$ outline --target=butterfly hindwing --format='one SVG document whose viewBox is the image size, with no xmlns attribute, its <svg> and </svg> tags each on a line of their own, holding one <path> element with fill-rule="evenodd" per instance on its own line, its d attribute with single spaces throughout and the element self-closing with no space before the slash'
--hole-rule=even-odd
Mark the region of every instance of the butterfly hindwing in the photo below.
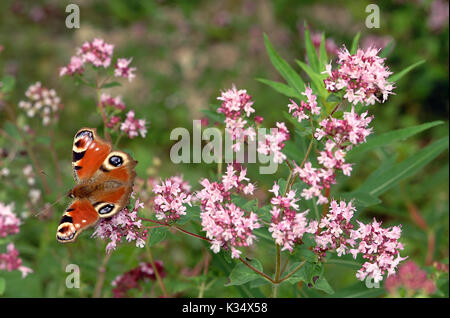
<svg viewBox="0 0 450 318">
<path fill-rule="evenodd" d="M 58 227 L 56 236 L 58 241 L 64 243 L 70 242 L 74 241 L 79 234 L 85 229 L 95 224 L 99 218 L 97 212 L 91 203 L 88 199 L 75 199 L 71 204 L 65 212 L 62 217 L 60 223 Z"/>
<path fill-rule="evenodd" d="M 132 191 L 133 184 L 136 174 L 134 170 L 137 162 L 131 158 L 131 156 L 124 152 L 120 151 L 113 151 L 104 160 L 96 174 L 99 183 L 103 185 L 101 190 L 92 193 L 91 202 L 101 218 L 110 217 L 122 209 L 128 204 L 130 195 Z"/>
</svg>

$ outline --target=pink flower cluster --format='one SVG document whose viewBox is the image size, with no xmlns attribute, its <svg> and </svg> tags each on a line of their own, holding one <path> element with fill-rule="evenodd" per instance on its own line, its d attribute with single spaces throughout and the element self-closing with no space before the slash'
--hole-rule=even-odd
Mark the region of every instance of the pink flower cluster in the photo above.
<svg viewBox="0 0 450 318">
<path fill-rule="evenodd" d="M 10 235 L 18 234 L 21 223 L 20 219 L 17 217 L 13 211 L 14 205 L 12 204 L 6 205 L 0 201 L 0 238 L 4 238 Z M 12 242 L 7 245 L 7 249 L 6 253 L 0 253 L 0 270 L 8 270 L 6 271 L 19 270 L 22 274 L 22 278 L 33 272 L 33 270 L 27 267 L 22 265 L 22 261 L 19 257 L 19 253 Z"/>
<path fill-rule="evenodd" d="M 13 211 L 14 206 L 12 203 L 8 205 L 3 204 L 5 203 L 0 202 L 0 237 L 5 237 L 9 235 L 17 234 L 19 231 L 19 227 L 21 223 L 20 219 L 19 219 Z"/>
<path fill-rule="evenodd" d="M 191 188 L 188 182 L 184 181 L 181 176 L 173 176 L 158 184 L 153 187 L 153 192 L 157 195 L 154 200 L 154 207 L 156 214 L 156 218 L 159 220 L 163 220 L 169 222 L 177 221 L 182 215 L 186 215 L 186 203 L 191 207 L 192 196 L 190 192 Z"/>
<path fill-rule="evenodd" d="M 84 73 L 86 64 L 90 64 L 95 67 L 99 67 L 108 68 L 111 64 L 114 49 L 114 45 L 106 43 L 103 39 L 96 38 L 90 42 L 84 42 L 81 47 L 77 49 L 76 55 L 71 57 L 70 63 L 66 66 L 61 68 L 59 74 L 61 76 L 78 74 L 81 75 Z M 126 78 L 130 81 L 136 76 L 133 72 L 137 69 L 134 67 L 130 67 L 131 59 L 119 58 L 114 66 L 114 76 Z"/>
<path fill-rule="evenodd" d="M 100 102 L 102 105 L 103 106 L 110 106 L 117 109 L 122 111 L 125 110 L 126 107 L 120 96 L 113 97 L 108 94 L 103 93 L 100 98 Z"/>
<path fill-rule="evenodd" d="M 297 118 L 298 122 L 300 122 L 304 119 L 309 119 L 312 114 L 320 115 L 320 108 L 317 104 L 317 96 L 312 93 L 312 89 L 309 87 L 305 87 L 305 92 L 302 92 L 302 95 L 306 96 L 308 102 L 302 101 L 299 107 L 291 98 L 290 100 L 292 104 L 288 104 L 289 109 L 289 113 L 292 113 L 293 118 Z M 306 114 L 305 110 L 307 110 L 311 115 Z"/>
<path fill-rule="evenodd" d="M 338 59 L 339 69 L 332 70 L 331 63 L 326 66 L 326 70 L 322 73 L 328 74 L 328 78 L 324 80 L 327 91 L 336 92 L 345 90 L 344 98 L 355 105 L 359 103 L 367 106 L 379 102 L 385 102 L 394 88 L 391 82 L 388 81 L 388 77 L 392 74 L 384 64 L 385 59 L 377 56 L 379 49 L 370 47 L 366 50 L 358 49 L 355 55 L 351 55 L 349 51 L 344 47 L 338 52 Z M 382 101 L 377 97 L 382 95 Z"/>
<path fill-rule="evenodd" d="M 137 119 L 136 120 L 134 110 L 133 112 L 132 110 L 127 113 L 125 121 L 120 124 L 120 130 L 125 133 L 126 133 L 129 138 L 131 139 L 140 135 L 144 138 L 145 138 L 147 131 L 146 124 L 146 120 L 144 119 Z"/>
<path fill-rule="evenodd" d="M 341 170 L 345 176 L 350 176 L 352 169 L 352 164 L 346 163 L 345 158 L 347 152 L 355 145 L 366 142 L 366 137 L 372 133 L 372 128 L 366 128 L 372 120 L 373 116 L 366 117 L 368 112 L 358 115 L 352 107 L 351 112 L 344 112 L 343 119 L 331 118 L 324 119 L 320 124 L 320 128 L 316 129 L 314 136 L 317 140 L 327 139 L 324 150 L 320 152 L 317 159 L 321 167 L 315 169 L 309 161 L 305 163 L 303 167 L 295 167 L 294 172 L 298 174 L 301 180 L 311 187 L 303 189 L 301 196 L 308 200 L 314 197 L 318 197 L 318 204 L 328 203 L 328 199 L 321 193 L 324 188 L 330 188 L 331 185 L 336 183 L 336 172 Z"/>
<path fill-rule="evenodd" d="M 248 139 L 254 141 L 256 134 L 255 129 L 253 125 L 249 125 L 247 120 L 245 117 L 250 118 L 251 114 L 256 111 L 252 108 L 253 102 L 250 95 L 248 95 L 246 90 L 238 90 L 233 84 L 232 88 L 221 93 L 221 96 L 216 99 L 223 101 L 217 112 L 225 114 L 225 129 L 230 135 L 233 141 L 235 141 L 232 147 L 234 151 L 238 152 L 241 148 L 241 145 Z"/>
<path fill-rule="evenodd" d="M 138 199 L 136 199 L 133 210 L 130 211 L 127 207 L 123 209 L 110 218 L 103 219 L 98 223 L 92 236 L 93 237 L 98 237 L 104 240 L 110 240 L 106 247 L 108 253 L 116 249 L 118 243 L 122 242 L 122 238 L 125 238 L 127 242 L 135 241 L 136 246 L 141 248 L 145 246 L 147 235 L 147 230 L 141 230 L 142 225 L 140 220 L 138 220 L 137 213 L 139 209 L 144 207 L 144 204 Z"/>
<path fill-rule="evenodd" d="M 156 281 L 156 276 L 155 271 L 151 263 L 147 263 L 141 262 L 139 266 L 123 274 L 116 277 L 112 283 L 113 289 L 112 291 L 115 298 L 122 298 L 127 296 L 127 292 L 132 289 L 140 289 L 140 283 L 150 280 Z M 154 263 L 160 277 L 166 277 L 162 261 L 157 260 Z"/>
<path fill-rule="evenodd" d="M 58 110 L 62 107 L 61 100 L 57 95 L 54 89 L 49 89 L 43 86 L 39 81 L 34 84 L 29 86 L 25 94 L 28 100 L 19 102 L 18 106 L 26 111 L 27 116 L 33 118 L 37 113 L 41 116 L 43 125 L 48 126 L 52 120 L 56 119 Z"/>
<path fill-rule="evenodd" d="M 232 164 L 228 165 L 226 174 L 222 178 L 222 182 L 211 182 L 207 179 L 203 179 L 200 183 L 204 188 L 195 195 L 201 201 L 201 220 L 202 230 L 206 232 L 207 238 L 211 239 L 211 248 L 216 254 L 222 249 L 231 251 L 231 258 L 239 258 L 241 252 L 236 248 L 244 246 L 250 246 L 255 238 L 253 231 L 261 226 L 255 213 L 246 211 L 240 208 L 231 202 L 231 192 L 242 192 L 245 194 L 252 194 L 255 188 L 246 177 L 246 169 L 236 170 L 235 170 Z"/>
<path fill-rule="evenodd" d="M 382 280 L 384 273 L 390 275 L 394 274 L 399 263 L 406 258 L 401 258 L 398 251 L 403 249 L 403 245 L 398 241 L 401 234 L 401 230 L 400 226 L 395 226 L 384 229 L 380 225 L 375 219 L 372 223 L 366 225 L 357 220 L 359 226 L 355 231 L 353 226 L 350 222 L 354 215 L 355 209 L 351 203 L 332 201 L 330 205 L 330 209 L 327 215 L 320 220 L 315 237 L 316 246 L 313 251 L 320 257 L 323 258 L 328 250 L 336 250 L 338 256 L 352 254 L 355 259 L 360 253 L 366 261 L 358 271 L 356 275 L 358 279 L 363 280 L 367 277 L 372 278 L 376 283 Z"/>
<path fill-rule="evenodd" d="M 281 164 L 287 157 L 282 151 L 285 146 L 285 141 L 289 140 L 290 136 L 289 132 L 284 122 L 276 122 L 276 128 L 272 128 L 270 134 L 266 134 L 258 143 L 258 153 L 268 156 L 273 156 L 273 162 Z"/>
<path fill-rule="evenodd" d="M 130 82 L 135 78 L 135 74 L 133 73 L 136 69 L 136 67 L 129 67 L 130 62 L 131 64 L 132 58 L 128 59 L 123 58 L 119 58 L 116 63 L 115 66 L 114 76 L 119 77 L 128 78 L 129 82 Z"/>
<path fill-rule="evenodd" d="M 350 221 L 354 215 L 355 209 L 350 201 L 348 204 L 342 200 L 339 204 L 335 201 L 332 201 L 329 208 L 329 213 L 321 219 L 318 225 L 319 233 L 315 236 L 316 246 L 314 250 L 320 257 L 324 257 L 327 251 L 331 249 L 336 250 L 338 256 L 347 254 L 349 247 L 353 245 L 354 241 L 350 239 L 350 231 L 354 228 Z"/>
<path fill-rule="evenodd" d="M 415 262 L 410 260 L 406 262 L 400 266 L 397 273 L 389 276 L 386 280 L 385 285 L 386 290 L 392 295 L 396 293 L 399 289 L 404 288 L 408 294 L 405 296 L 409 297 L 417 293 L 424 293 L 425 295 L 429 295 L 433 294 L 436 290 L 436 286 L 433 280 L 427 277 L 427 273 L 425 270 L 421 270 Z"/>
<path fill-rule="evenodd" d="M 0 270 L 8 270 L 6 271 L 19 270 L 22 274 L 22 278 L 26 277 L 28 274 L 33 272 L 33 270 L 32 269 L 22 265 L 22 261 L 19 257 L 19 253 L 17 249 L 15 247 L 13 243 L 9 243 L 7 246 L 7 252 L 5 253 L 0 253 Z"/>
<path fill-rule="evenodd" d="M 295 244 L 297 243 L 301 244 L 303 235 L 306 233 L 315 233 L 317 226 L 317 221 L 312 221 L 309 225 L 306 216 L 310 210 L 307 210 L 301 213 L 297 213 L 298 207 L 295 196 L 296 195 L 295 191 L 291 190 L 284 196 L 280 195 L 279 190 L 279 186 L 276 182 L 270 191 L 275 195 L 271 200 L 272 207 L 271 211 L 272 217 L 269 229 L 277 245 L 282 246 L 282 250 L 288 250 L 292 252 Z"/>
<path fill-rule="evenodd" d="M 375 283 L 381 281 L 385 272 L 389 276 L 395 273 L 397 267 L 400 262 L 405 259 L 400 256 L 399 251 L 403 249 L 403 245 L 398 240 L 401 235 L 401 226 L 395 226 L 384 229 L 380 227 L 381 221 L 379 224 L 375 219 L 372 223 L 366 225 L 358 221 L 359 229 L 351 231 L 350 239 L 355 241 L 359 240 L 357 247 L 350 250 L 350 252 L 356 260 L 357 254 L 362 254 L 362 257 L 367 260 L 362 267 L 357 273 L 356 277 L 363 281 L 367 276 L 372 277 Z"/>
</svg>

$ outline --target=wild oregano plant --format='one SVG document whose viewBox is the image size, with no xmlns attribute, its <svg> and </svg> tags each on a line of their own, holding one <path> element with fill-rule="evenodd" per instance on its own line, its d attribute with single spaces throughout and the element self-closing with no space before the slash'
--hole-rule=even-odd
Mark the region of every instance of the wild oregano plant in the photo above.
<svg viewBox="0 0 450 318">
<path fill-rule="evenodd" d="M 258 80 L 285 96 L 279 104 L 282 116 L 270 132 L 257 139 L 256 151 L 269 158 L 288 172 L 284 177 L 273 180 L 269 202 L 262 202 L 255 197 L 259 180 L 251 180 L 248 173 L 251 163 L 235 162 L 224 165 L 221 157 L 214 172 L 199 180 L 199 185 L 191 185 L 178 173 L 164 180 L 152 182 L 146 185 L 136 184 L 131 204 L 112 217 L 98 222 L 92 236 L 107 241 L 104 265 L 119 245 L 134 241 L 137 248 L 144 248 L 150 260 L 119 276 L 113 281 L 114 295 L 125 295 L 128 289 L 136 288 L 146 278 L 158 281 L 163 296 L 171 295 L 164 283 L 165 272 L 163 264 L 153 258 L 149 248 L 165 240 L 170 229 L 201 240 L 222 263 L 228 281 L 227 286 L 247 286 L 252 291 L 242 295 L 277 297 L 282 286 L 302 283 L 313 289 L 332 294 L 339 288 L 326 280 L 326 264 L 346 264 L 355 268 L 355 279 L 376 284 L 396 273 L 400 263 L 407 259 L 401 237 L 402 225 L 386 226 L 376 219 L 364 223 L 360 217 L 365 208 L 381 203 L 380 196 L 401 181 L 417 172 L 448 147 L 448 137 L 435 141 L 410 157 L 375 171 L 357 188 L 344 192 L 338 187 L 340 179 L 351 177 L 355 166 L 363 163 L 352 161 L 357 155 L 409 137 L 442 123 L 434 122 L 379 134 L 373 126 L 374 116 L 370 110 L 375 106 L 389 107 L 389 98 L 395 94 L 395 84 L 408 72 L 425 61 L 420 61 L 399 72 L 390 71 L 385 52 L 374 48 L 358 49 L 358 34 L 348 50 L 344 45 L 339 51 L 336 60 L 330 61 L 327 55 L 324 34 L 317 53 L 307 27 L 305 33 L 306 61 L 295 61 L 307 77 L 301 75 L 279 56 L 266 35 L 265 44 L 270 60 L 286 83 L 263 79 Z M 143 119 L 136 119 L 134 111 L 130 109 L 123 120 L 121 113 L 127 108 L 121 97 L 108 95 L 103 90 L 122 85 L 111 78 L 126 78 L 130 82 L 134 79 L 136 68 L 130 66 L 132 59 L 119 58 L 112 64 L 113 46 L 99 38 L 84 44 L 58 74 L 63 77 L 73 77 L 77 84 L 93 88 L 96 96 L 96 109 L 102 120 L 105 138 L 117 146 L 122 137 L 147 137 L 147 122 Z M 210 123 L 221 128 L 233 141 L 232 150 L 237 153 L 256 140 L 257 130 L 265 123 L 257 110 L 265 105 L 256 105 L 246 90 L 234 86 L 218 96 L 220 106 L 205 111 Z M 17 107 L 31 117 L 42 111 L 42 124 L 49 125 L 61 118 L 60 101 L 55 92 L 42 87 L 40 83 L 31 86 L 26 95 L 32 101 L 20 101 Z M 8 252 L 0 254 L 0 270 L 21 270 L 24 276 L 31 273 L 31 268 L 23 267 L 9 238 L 18 232 L 20 222 L 12 214 L 13 206 L 0 203 L 0 243 L 8 246 Z M 8 100 L 15 82 L 6 76 L 2 81 L 0 100 L 8 110 L 18 136 L 27 145 L 26 126 L 17 122 L 14 107 Z M 251 254 L 274 250 L 273 264 L 263 264 Z M 142 198 L 153 195 L 152 206 L 145 206 Z M 39 161 L 32 158 L 31 170 L 39 171 Z M 46 177 L 41 175 L 44 192 L 48 194 Z M 32 195 L 37 203 L 42 193 Z M 270 267 L 274 268 L 273 274 L 265 271 Z M 95 289 L 95 294 L 101 287 L 101 281 Z"/>
</svg>

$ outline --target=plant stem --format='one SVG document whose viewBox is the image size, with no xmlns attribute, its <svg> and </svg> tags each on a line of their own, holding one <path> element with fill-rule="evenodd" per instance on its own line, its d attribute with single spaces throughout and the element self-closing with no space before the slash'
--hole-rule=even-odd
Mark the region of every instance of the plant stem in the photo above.
<svg viewBox="0 0 450 318">
<path fill-rule="evenodd" d="M 146 244 L 146 249 L 147 255 L 155 273 L 156 278 L 161 289 L 165 298 L 169 297 L 168 296 L 166 288 L 162 279 L 155 264 L 154 259 L 149 246 L 150 245 Z"/>
<path fill-rule="evenodd" d="M 256 273 L 272 283 L 273 284 L 276 282 L 269 276 L 263 272 L 260 271 L 247 262 L 246 260 L 241 257 L 239 259 L 242 263 L 248 267 Z"/>
<path fill-rule="evenodd" d="M 105 279 L 106 267 L 112 255 L 112 253 L 106 253 L 104 257 L 101 265 L 98 270 L 98 277 L 94 291 L 93 296 L 93 298 L 98 298 L 101 296 L 101 292 Z"/>
<path fill-rule="evenodd" d="M 97 101 L 97 107 L 99 108 L 102 118 L 104 125 L 104 135 L 108 142 L 111 143 L 111 137 L 108 132 L 107 129 L 107 119 L 104 107 L 101 102 L 101 85 L 99 85 L 99 82 L 97 77 L 96 81 L 96 85 Z"/>
<path fill-rule="evenodd" d="M 277 243 L 276 246 L 276 260 L 275 277 L 274 281 L 275 281 L 272 286 L 272 298 L 276 298 L 277 296 L 278 286 L 280 277 L 281 261 L 281 250 L 279 245 Z"/>
</svg>

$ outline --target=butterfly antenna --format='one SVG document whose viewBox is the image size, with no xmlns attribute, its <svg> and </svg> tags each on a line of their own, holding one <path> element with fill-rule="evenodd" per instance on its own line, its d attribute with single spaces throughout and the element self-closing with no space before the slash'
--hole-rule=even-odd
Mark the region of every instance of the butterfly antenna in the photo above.
<svg viewBox="0 0 450 318">
<path fill-rule="evenodd" d="M 51 204 L 47 203 L 46 203 L 44 207 L 41 211 L 36 213 L 32 216 L 37 217 L 40 215 L 44 213 L 47 213 L 53 206 L 61 201 L 64 197 L 65 196 L 61 196 L 52 203 Z"/>
</svg>

